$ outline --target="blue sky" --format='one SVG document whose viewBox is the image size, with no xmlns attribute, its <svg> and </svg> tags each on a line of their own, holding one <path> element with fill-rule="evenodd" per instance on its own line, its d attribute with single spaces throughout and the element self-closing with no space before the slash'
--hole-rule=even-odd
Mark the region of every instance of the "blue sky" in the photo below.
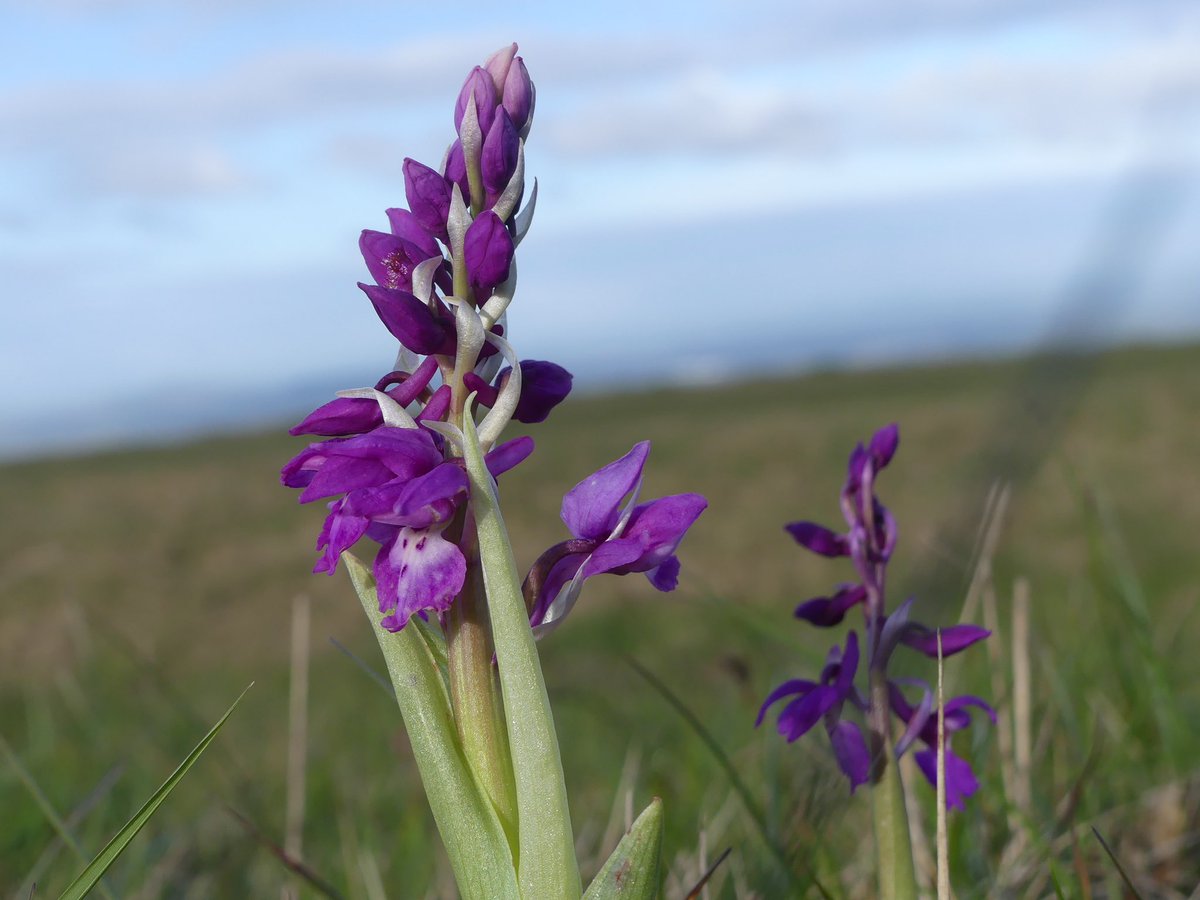
<svg viewBox="0 0 1200 900">
<path fill-rule="evenodd" d="M 1025 346 L 1064 326 L 1059 311 L 1082 270 L 1102 265 L 1097 234 L 1134 224 L 1112 222 L 1114 197 L 1152 175 L 1172 202 L 1126 298 L 1088 329 L 1119 337 L 1200 334 L 1200 8 L 1190 1 L 854 0 L 807 2 L 425 4 L 116 0 L 0 2 L 0 415 L 8 445 L 117 438 L 159 418 L 178 424 L 198 398 L 277 396 L 261 418 L 283 415 L 289 385 L 304 385 L 314 403 L 335 389 L 371 381 L 391 363 L 392 343 L 353 284 L 365 275 L 355 244 L 361 228 L 385 228 L 384 208 L 404 204 L 400 165 L 407 155 L 436 166 L 452 134 L 451 109 L 465 72 L 503 43 L 517 39 L 539 91 L 526 168 L 540 183 L 537 220 L 521 251 L 521 281 L 509 331 L 521 356 L 559 360 L 587 382 L 717 378 L 734 371 L 970 353 Z"/>
</svg>

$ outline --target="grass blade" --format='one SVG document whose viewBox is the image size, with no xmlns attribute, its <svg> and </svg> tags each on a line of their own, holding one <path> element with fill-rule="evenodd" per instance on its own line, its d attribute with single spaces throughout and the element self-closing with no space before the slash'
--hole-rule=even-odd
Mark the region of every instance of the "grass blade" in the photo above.
<svg viewBox="0 0 1200 900">
<path fill-rule="evenodd" d="M 763 810 L 755 800 L 749 788 L 725 750 L 687 705 L 651 672 L 630 656 L 624 660 L 683 718 L 720 766 L 758 829 L 763 840 L 789 879 L 796 881 L 796 874 L 783 849 L 770 833 Z M 805 875 L 822 896 L 829 900 L 830 894 L 812 874 L 806 871 Z"/>
<path fill-rule="evenodd" d="M 168 778 L 137 812 L 108 843 L 61 896 L 60 900 L 80 900 L 95 887 L 103 875 L 128 845 L 212 742 L 252 684 L 250 684 Z"/>
<path fill-rule="evenodd" d="M 83 862 L 87 862 L 88 857 L 76 840 L 70 828 L 61 818 L 30 772 L 26 768 L 4 738 L 0 735 L 0 751 L 4 756 L 9 766 L 13 769 L 48 821 L 61 841 Z M 101 894 L 109 900 L 113 900 L 113 896 L 106 886 L 100 885 Z"/>
<path fill-rule="evenodd" d="M 1092 825 L 1091 830 L 1112 862 L 1121 878 L 1127 887 L 1133 897 L 1137 900 L 1142 900 L 1141 895 L 1133 883 L 1118 859 L 1096 827 Z"/>
<path fill-rule="evenodd" d="M 228 812 L 235 817 L 250 836 L 266 849 L 288 869 L 304 880 L 317 893 L 331 900 L 342 900 L 342 895 L 328 882 L 283 847 L 268 838 L 251 820 L 234 808 L 227 806 Z"/>
</svg>

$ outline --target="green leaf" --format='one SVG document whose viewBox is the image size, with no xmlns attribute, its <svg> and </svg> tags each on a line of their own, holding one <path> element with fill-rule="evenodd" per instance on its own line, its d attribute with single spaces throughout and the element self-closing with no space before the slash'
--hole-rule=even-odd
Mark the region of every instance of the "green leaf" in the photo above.
<svg viewBox="0 0 1200 900">
<path fill-rule="evenodd" d="M 626 833 L 584 894 L 584 900 L 612 900 L 617 897 L 632 900 L 654 900 L 659 894 L 661 883 L 660 862 L 663 828 L 663 803 L 657 796 L 639 816 L 628 833 Z"/>
<path fill-rule="evenodd" d="M 530 900 L 579 898 L 581 889 L 559 747 L 548 697 L 510 543 L 496 497 L 494 482 L 486 467 L 472 416 L 464 415 L 464 450 L 478 535 L 479 547 L 516 782 L 518 825 L 518 873 L 522 896 Z"/>
<path fill-rule="evenodd" d="M 249 685 L 176 769 L 140 809 L 107 844 L 61 896 L 60 900 L 80 900 L 95 887 L 109 867 L 121 854 L 166 798 L 209 746 L 249 689 Z"/>
<path fill-rule="evenodd" d="M 342 557 L 384 656 L 428 800 L 452 866 L 459 891 L 464 900 L 500 900 L 520 897 L 512 854 L 496 814 L 467 765 L 458 741 L 442 664 L 445 649 L 423 629 L 411 627 L 416 617 L 402 630 L 393 634 L 382 628 L 374 577 L 363 563 L 347 551 Z"/>
</svg>

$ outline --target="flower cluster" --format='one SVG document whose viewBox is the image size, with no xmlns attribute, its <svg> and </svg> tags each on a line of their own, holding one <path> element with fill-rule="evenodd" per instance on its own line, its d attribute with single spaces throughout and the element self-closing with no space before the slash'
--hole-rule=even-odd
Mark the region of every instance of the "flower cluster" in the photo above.
<svg viewBox="0 0 1200 900">
<path fill-rule="evenodd" d="M 926 746 L 915 753 L 915 760 L 932 785 L 936 783 L 937 714 L 930 684 L 916 678 L 888 678 L 887 667 L 893 651 L 901 644 L 936 659 L 939 633 L 910 619 L 911 597 L 889 614 L 886 610 L 886 573 L 899 534 L 895 519 L 875 494 L 875 479 L 894 457 L 900 439 L 896 424 L 878 430 L 866 448 L 860 443 L 850 455 L 847 478 L 841 493 L 841 508 L 848 527 L 843 533 L 806 520 L 785 526 L 796 541 L 810 551 L 829 558 L 850 557 L 858 580 L 838 586 L 830 595 L 807 600 L 796 607 L 795 616 L 819 627 L 837 627 L 852 608 L 862 606 L 866 646 L 860 651 L 858 635 L 851 629 L 843 646 L 832 647 L 817 681 L 798 679 L 785 682 L 768 695 L 758 715 L 758 725 L 775 702 L 792 697 L 778 717 L 778 730 L 792 742 L 823 720 L 840 768 L 850 781 L 851 791 L 869 780 L 878 761 L 873 759 L 859 723 L 842 718 L 845 707 L 859 711 L 876 737 L 889 734 L 888 709 L 904 727 L 893 749 L 897 759 L 919 740 Z M 960 808 L 979 785 L 968 763 L 946 748 L 946 805 Z M 945 734 L 949 735 L 970 725 L 970 707 L 980 709 L 995 721 L 993 708 L 977 697 L 962 695 L 944 703 Z M 941 655 L 950 656 L 989 636 L 987 630 L 964 623 L 940 630 Z M 861 656 L 865 651 L 870 689 L 865 696 L 854 685 Z M 918 689 L 921 698 L 913 705 L 904 689 Z"/>
<path fill-rule="evenodd" d="M 463 589 L 469 563 L 461 545 L 469 522 L 461 427 L 473 404 L 487 411 L 477 430 L 493 478 L 521 463 L 534 449 L 528 436 L 496 444 L 508 422 L 541 423 L 572 387 L 572 375 L 553 362 L 518 359 L 504 332 L 516 282 L 515 251 L 529 230 L 536 201 L 536 184 L 525 201 L 525 145 L 534 113 L 535 89 L 515 44 L 496 52 L 467 76 L 453 112 L 456 133 L 439 170 L 407 158 L 403 167 L 407 208 L 387 209 L 388 231 L 363 230 L 359 246 L 372 282 L 359 284 L 381 321 L 401 345 L 394 366 L 372 387 L 341 392 L 290 430 L 292 434 L 325 437 L 298 454 L 282 470 L 283 485 L 301 489 L 300 502 L 328 500 L 328 514 L 318 539 L 316 572 L 333 572 L 342 553 L 365 537 L 380 545 L 373 565 L 384 628 L 400 631 L 414 614 L 445 613 Z M 530 605 L 534 624 L 560 618 L 576 597 L 581 580 L 601 572 L 645 571 L 660 590 L 672 589 L 678 567 L 673 551 L 704 503 L 694 495 L 664 499 L 616 514 L 616 506 L 638 483 L 648 447 L 640 444 L 626 457 L 585 480 L 564 501 L 564 519 L 581 542 L 558 554 L 548 577 L 532 576 L 542 587 Z M 556 605 L 557 592 L 569 583 L 572 587 Z"/>
</svg>

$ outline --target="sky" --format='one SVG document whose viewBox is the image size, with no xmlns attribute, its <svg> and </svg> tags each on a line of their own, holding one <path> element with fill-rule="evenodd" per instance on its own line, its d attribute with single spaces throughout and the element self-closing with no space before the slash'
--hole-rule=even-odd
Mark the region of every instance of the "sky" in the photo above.
<svg viewBox="0 0 1200 900">
<path fill-rule="evenodd" d="M 526 168 L 539 182 L 537 216 L 519 254 L 520 281 L 508 329 L 519 356 L 559 361 L 586 387 L 707 381 L 763 370 L 859 365 L 1020 350 L 1052 340 L 1200 337 L 1200 7 L 1191 0 L 862 0 L 457 4 L 251 0 L 0 0 L 0 454 L 84 446 L 198 428 L 277 421 L 388 371 L 395 346 L 354 284 L 367 276 L 356 246 L 361 228 L 386 229 L 385 208 L 404 205 L 401 165 L 406 155 L 437 167 L 453 134 L 452 107 L 465 74 L 503 44 L 516 40 L 539 91 Z"/>
</svg>

